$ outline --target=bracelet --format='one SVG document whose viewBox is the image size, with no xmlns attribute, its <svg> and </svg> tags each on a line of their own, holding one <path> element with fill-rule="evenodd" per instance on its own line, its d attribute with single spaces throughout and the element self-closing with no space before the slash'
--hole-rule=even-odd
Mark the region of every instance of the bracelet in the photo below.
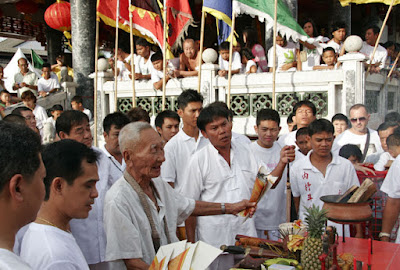
<svg viewBox="0 0 400 270">
<path fill-rule="evenodd" d="M 390 233 L 380 232 L 378 236 L 379 238 L 386 237 L 390 238 L 390 234 L 388 234 Z"/>
<path fill-rule="evenodd" d="M 222 214 L 226 214 L 226 210 L 225 203 L 221 203 L 221 210 Z"/>
</svg>

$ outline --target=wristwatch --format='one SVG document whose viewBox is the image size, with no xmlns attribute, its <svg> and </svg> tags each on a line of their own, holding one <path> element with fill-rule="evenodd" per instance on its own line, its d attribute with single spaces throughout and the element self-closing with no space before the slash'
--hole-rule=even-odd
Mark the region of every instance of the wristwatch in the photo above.
<svg viewBox="0 0 400 270">
<path fill-rule="evenodd" d="M 221 208 L 222 214 L 226 214 L 226 210 L 225 203 L 221 203 Z"/>
<path fill-rule="evenodd" d="M 378 236 L 379 238 L 386 237 L 390 238 L 390 234 L 388 234 L 390 233 L 380 232 Z"/>
</svg>

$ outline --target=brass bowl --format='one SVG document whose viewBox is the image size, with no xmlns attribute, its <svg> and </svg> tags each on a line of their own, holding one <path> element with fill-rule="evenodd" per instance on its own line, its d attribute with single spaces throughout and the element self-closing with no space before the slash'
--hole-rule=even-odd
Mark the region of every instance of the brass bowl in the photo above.
<svg viewBox="0 0 400 270">
<path fill-rule="evenodd" d="M 324 203 L 323 208 L 327 210 L 327 215 L 328 219 L 335 222 L 344 223 L 358 223 L 371 220 L 372 218 L 372 210 L 370 206 L 370 201 L 358 203 L 337 203 L 336 200 L 342 195 L 327 195 L 320 198 Z"/>
</svg>

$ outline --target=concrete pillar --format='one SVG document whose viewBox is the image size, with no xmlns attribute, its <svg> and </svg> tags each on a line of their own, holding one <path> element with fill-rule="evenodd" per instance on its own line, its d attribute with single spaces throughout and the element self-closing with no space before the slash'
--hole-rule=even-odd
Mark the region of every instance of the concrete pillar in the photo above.
<svg viewBox="0 0 400 270">
<path fill-rule="evenodd" d="M 56 57 L 61 54 L 62 50 L 62 39 L 63 33 L 54 29 L 53 29 L 46 25 L 46 30 L 47 50 L 48 58 L 47 62 L 51 64 L 55 64 L 56 62 Z M 55 2 L 52 0 L 47 0 L 45 1 L 46 7 L 46 9 L 52 4 Z"/>
<path fill-rule="evenodd" d="M 341 21 L 345 22 L 346 26 L 346 28 L 347 36 L 351 35 L 351 5 L 344 7 L 343 8 L 338 0 L 332 0 L 332 14 L 331 12 L 332 17 L 332 21 L 331 23 L 339 21 Z"/>
<path fill-rule="evenodd" d="M 200 92 L 204 98 L 203 105 L 205 106 L 210 103 L 218 99 L 218 94 L 215 89 L 216 89 L 214 84 L 218 69 L 218 65 L 213 64 L 218 58 L 218 54 L 213 48 L 208 48 L 202 53 L 202 58 L 205 63 L 201 66 L 202 71 L 201 76 L 201 81 Z"/>
<path fill-rule="evenodd" d="M 72 56 L 74 72 L 74 81 L 78 84 L 77 95 L 81 95 L 83 98 L 84 107 L 89 108 L 93 113 L 93 105 L 94 101 L 93 98 L 94 84 L 93 80 L 88 77 L 94 70 L 95 39 L 95 29 L 96 1 L 78 0 L 70 0 L 71 8 L 71 19 L 72 27 L 71 31 L 72 37 L 72 45 L 73 51 Z"/>
</svg>

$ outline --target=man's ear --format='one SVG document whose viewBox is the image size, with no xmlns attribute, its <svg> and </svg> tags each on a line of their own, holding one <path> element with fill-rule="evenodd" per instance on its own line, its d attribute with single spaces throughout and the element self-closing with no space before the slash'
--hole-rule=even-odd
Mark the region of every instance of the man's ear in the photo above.
<svg viewBox="0 0 400 270">
<path fill-rule="evenodd" d="M 58 134 L 61 140 L 62 139 L 68 139 L 68 134 L 62 131 L 61 130 Z"/>
<path fill-rule="evenodd" d="M 202 135 L 206 138 L 208 139 L 207 133 L 205 131 L 201 130 Z"/>
<path fill-rule="evenodd" d="M 160 127 L 156 126 L 157 133 L 158 132 L 161 136 L 162 132 L 162 129 Z"/>
<path fill-rule="evenodd" d="M 25 187 L 24 186 L 24 181 L 25 181 L 24 177 L 20 174 L 15 174 L 17 175 L 12 176 L 8 184 L 8 190 L 11 198 L 16 201 L 21 202 L 25 199 L 23 197 Z"/>
<path fill-rule="evenodd" d="M 177 112 L 180 118 L 182 118 L 183 114 L 184 113 L 182 109 L 178 109 Z"/>
<path fill-rule="evenodd" d="M 370 120 L 370 116 L 372 115 L 368 114 L 367 117 L 368 122 Z"/>
<path fill-rule="evenodd" d="M 256 125 L 254 125 L 254 129 L 257 135 L 258 135 L 258 126 Z"/>
<path fill-rule="evenodd" d="M 64 178 L 59 177 L 57 177 L 53 179 L 50 187 L 50 194 L 61 194 L 64 188 L 67 183 Z"/>
</svg>

